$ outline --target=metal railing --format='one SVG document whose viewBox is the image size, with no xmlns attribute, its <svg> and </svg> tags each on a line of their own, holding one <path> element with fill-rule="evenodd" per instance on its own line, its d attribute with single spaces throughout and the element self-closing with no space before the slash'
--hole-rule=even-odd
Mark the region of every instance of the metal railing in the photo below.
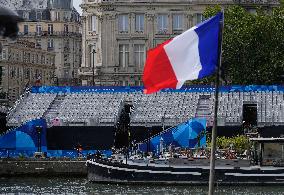
<svg viewBox="0 0 284 195">
<path fill-rule="evenodd" d="M 45 31 L 41 31 L 43 32 L 19 32 L 18 35 L 21 36 L 72 36 L 81 37 L 82 35 L 82 34 L 77 32 L 73 32 L 57 31 L 51 32 Z"/>
</svg>

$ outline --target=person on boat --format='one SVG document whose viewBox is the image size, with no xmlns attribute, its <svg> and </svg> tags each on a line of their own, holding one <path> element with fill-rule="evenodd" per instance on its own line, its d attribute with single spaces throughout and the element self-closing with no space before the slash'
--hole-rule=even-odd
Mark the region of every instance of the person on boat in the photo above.
<svg viewBox="0 0 284 195">
<path fill-rule="evenodd" d="M 95 157 L 99 159 L 101 159 L 102 155 L 100 151 L 98 150 L 97 149 Z"/>
<path fill-rule="evenodd" d="M 84 155 L 82 154 L 83 150 L 82 146 L 79 142 L 76 148 L 76 152 L 77 150 L 78 157 L 82 157 Z"/>
</svg>

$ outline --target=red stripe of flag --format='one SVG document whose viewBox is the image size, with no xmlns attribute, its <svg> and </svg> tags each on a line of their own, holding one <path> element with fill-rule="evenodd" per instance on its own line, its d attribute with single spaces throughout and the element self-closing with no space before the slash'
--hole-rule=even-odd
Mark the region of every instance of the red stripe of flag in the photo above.
<svg viewBox="0 0 284 195">
<path fill-rule="evenodd" d="M 172 40 L 169 40 L 150 50 L 148 50 L 147 55 L 143 76 L 144 87 L 145 87 L 144 93 L 148 94 L 156 92 L 164 88 L 176 88 L 177 82 L 178 82 L 171 64 L 165 51 L 163 46 L 170 42 Z"/>
</svg>

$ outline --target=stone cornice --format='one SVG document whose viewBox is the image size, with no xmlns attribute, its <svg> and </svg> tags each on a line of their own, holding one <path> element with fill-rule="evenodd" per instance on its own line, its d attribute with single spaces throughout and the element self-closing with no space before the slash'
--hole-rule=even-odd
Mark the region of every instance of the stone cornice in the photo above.
<svg viewBox="0 0 284 195">
<path fill-rule="evenodd" d="M 156 8 L 167 7 L 172 6 L 185 11 L 192 11 L 193 7 L 198 5 L 203 6 L 207 6 L 219 4 L 225 6 L 231 5 L 238 4 L 249 7 L 253 6 L 257 6 L 276 7 L 280 5 L 278 0 L 176 0 L 178 1 L 170 0 L 117 0 L 113 1 L 109 0 L 105 2 L 92 2 L 82 5 L 83 12 L 94 12 L 93 9 L 97 12 L 116 12 L 121 7 L 127 7 L 130 11 L 133 8 L 140 8 L 142 5 L 147 12 L 155 12 Z"/>
<path fill-rule="evenodd" d="M 81 5 L 82 9 L 91 6 L 125 6 L 123 5 L 131 6 L 140 5 L 142 4 L 149 5 L 149 4 L 154 6 L 159 5 L 202 5 L 219 4 L 228 5 L 232 4 L 255 5 L 268 5 L 275 6 L 279 5 L 279 0 L 174 0 L 123 0 L 111 0 L 105 1 L 97 0 L 99 1 L 89 2 Z"/>
</svg>

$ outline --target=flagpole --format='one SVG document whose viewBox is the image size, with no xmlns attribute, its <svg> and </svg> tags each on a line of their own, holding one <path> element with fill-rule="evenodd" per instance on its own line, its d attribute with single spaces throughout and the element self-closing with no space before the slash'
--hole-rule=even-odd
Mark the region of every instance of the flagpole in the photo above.
<svg viewBox="0 0 284 195">
<path fill-rule="evenodd" d="M 215 159 L 216 145 L 217 127 L 217 123 L 218 103 L 219 88 L 220 80 L 220 70 L 222 59 L 222 47 L 223 39 L 224 19 L 224 11 L 222 8 L 222 20 L 220 24 L 219 39 L 219 52 L 217 68 L 216 75 L 215 86 L 215 90 L 214 97 L 215 95 L 214 110 L 214 120 L 212 132 L 211 148 L 210 167 L 209 186 L 209 188 L 208 195 L 213 195 L 214 193 L 214 187 L 215 181 L 214 183 L 215 173 Z"/>
</svg>

